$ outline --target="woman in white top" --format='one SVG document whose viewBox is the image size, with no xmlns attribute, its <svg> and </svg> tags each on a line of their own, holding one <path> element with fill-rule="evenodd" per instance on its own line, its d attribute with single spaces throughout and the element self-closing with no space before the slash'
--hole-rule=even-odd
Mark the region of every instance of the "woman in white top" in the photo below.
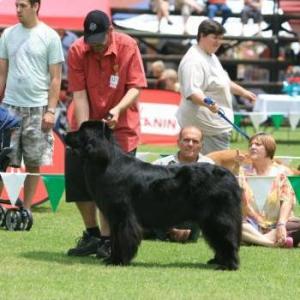
<svg viewBox="0 0 300 300">
<path fill-rule="evenodd" d="M 209 19 L 201 22 L 198 29 L 197 44 L 192 46 L 183 57 L 180 63 L 178 73 L 181 92 L 181 102 L 177 113 L 177 117 L 179 124 L 182 128 L 191 125 L 195 126 L 201 129 L 204 137 L 202 152 L 204 154 L 211 152 L 230 148 L 229 147 L 230 134 L 232 127 L 217 114 L 218 110 L 222 108 L 225 114 L 229 119 L 233 120 L 232 99 L 232 93 L 252 101 L 256 101 L 256 95 L 233 82 L 223 68 L 220 63 L 215 53 L 219 48 L 221 44 L 225 30 L 223 26 L 217 22 Z M 205 104 L 204 99 L 209 96 L 216 103 L 212 105 Z"/>
</svg>

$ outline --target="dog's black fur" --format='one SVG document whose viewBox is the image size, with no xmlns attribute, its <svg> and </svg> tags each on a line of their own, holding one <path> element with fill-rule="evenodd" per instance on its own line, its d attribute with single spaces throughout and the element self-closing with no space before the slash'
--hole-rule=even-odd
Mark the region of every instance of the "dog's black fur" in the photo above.
<svg viewBox="0 0 300 300">
<path fill-rule="evenodd" d="M 237 180 L 229 171 L 222 167 L 205 163 L 199 164 L 164 166 L 158 166 L 143 162 L 124 153 L 114 142 L 111 130 L 102 121 L 88 121 L 83 123 L 78 131 L 68 133 L 66 140 L 67 145 L 73 149 L 74 155 L 81 155 L 83 159 L 84 175 L 88 184 L 91 195 L 108 221 L 111 229 L 111 255 L 108 262 L 114 264 L 128 265 L 136 254 L 142 238 L 141 226 L 147 228 L 160 228 L 164 229 L 187 220 L 198 223 L 206 240 L 215 253 L 214 259 L 208 262 L 217 264 L 220 269 L 236 270 L 239 265 L 238 253 L 240 244 L 241 230 L 241 192 Z"/>
</svg>

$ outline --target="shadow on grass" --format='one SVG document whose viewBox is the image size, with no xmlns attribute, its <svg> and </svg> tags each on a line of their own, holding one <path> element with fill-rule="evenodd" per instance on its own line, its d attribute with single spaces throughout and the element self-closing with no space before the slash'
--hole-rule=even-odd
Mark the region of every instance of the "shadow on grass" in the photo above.
<svg viewBox="0 0 300 300">
<path fill-rule="evenodd" d="M 162 264 L 155 262 L 134 262 L 130 265 L 133 267 L 138 267 L 145 268 L 149 267 L 162 268 L 187 268 L 204 269 L 211 270 L 215 269 L 215 266 L 202 263 L 186 263 L 182 262 L 170 263 L 162 263 Z"/>
<path fill-rule="evenodd" d="M 20 255 L 27 259 L 31 259 L 31 260 L 57 263 L 65 265 L 83 264 L 84 265 L 93 265 L 97 264 L 101 265 L 106 266 L 104 261 L 91 256 L 87 257 L 68 257 L 65 253 L 59 252 L 35 251 L 27 252 Z M 209 265 L 202 263 L 186 263 L 182 262 L 170 263 L 145 262 L 133 261 L 130 265 L 130 267 L 139 268 L 193 268 L 211 270 L 215 269 L 215 265 Z M 112 265 L 107 265 L 108 267 Z"/>
<path fill-rule="evenodd" d="M 19 255 L 25 258 L 37 261 L 43 261 L 63 264 L 66 265 L 72 265 L 77 263 L 84 264 L 93 264 L 98 263 L 103 264 L 102 261 L 91 256 L 87 257 L 70 257 L 65 254 L 66 253 L 60 252 L 36 251 L 29 251 L 31 252 L 26 252 Z"/>
</svg>

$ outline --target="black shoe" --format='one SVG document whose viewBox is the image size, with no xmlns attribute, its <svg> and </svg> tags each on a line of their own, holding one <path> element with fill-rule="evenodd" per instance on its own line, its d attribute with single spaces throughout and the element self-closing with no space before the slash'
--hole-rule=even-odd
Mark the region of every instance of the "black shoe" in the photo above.
<svg viewBox="0 0 300 300">
<path fill-rule="evenodd" d="M 85 231 L 84 230 L 83 235 L 78 241 L 76 247 L 69 249 L 67 253 L 68 256 L 86 256 L 90 255 L 95 254 L 97 253 L 97 249 L 101 239 L 96 237 L 92 236 Z"/>
<path fill-rule="evenodd" d="M 110 257 L 111 253 L 111 244 L 109 239 L 101 239 L 101 241 L 98 245 L 96 256 L 99 259 L 106 259 Z"/>
</svg>

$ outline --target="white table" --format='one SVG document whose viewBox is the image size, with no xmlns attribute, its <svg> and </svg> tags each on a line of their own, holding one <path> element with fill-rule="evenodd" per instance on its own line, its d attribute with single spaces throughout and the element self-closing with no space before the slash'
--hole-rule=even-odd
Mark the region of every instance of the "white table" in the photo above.
<svg viewBox="0 0 300 300">
<path fill-rule="evenodd" d="M 300 96 L 290 96 L 286 94 L 258 94 L 257 100 L 253 109 L 253 112 L 251 116 L 252 122 L 255 126 L 256 130 L 258 128 L 259 124 L 263 123 L 267 118 L 269 116 L 280 114 L 288 117 L 292 130 L 295 130 L 299 122 L 300 118 Z"/>
<path fill-rule="evenodd" d="M 257 100 L 253 109 L 254 112 L 264 113 L 268 115 L 277 114 L 282 114 L 286 116 L 290 114 L 300 114 L 300 96 L 291 96 L 284 94 L 259 94 L 257 98 Z"/>
</svg>

